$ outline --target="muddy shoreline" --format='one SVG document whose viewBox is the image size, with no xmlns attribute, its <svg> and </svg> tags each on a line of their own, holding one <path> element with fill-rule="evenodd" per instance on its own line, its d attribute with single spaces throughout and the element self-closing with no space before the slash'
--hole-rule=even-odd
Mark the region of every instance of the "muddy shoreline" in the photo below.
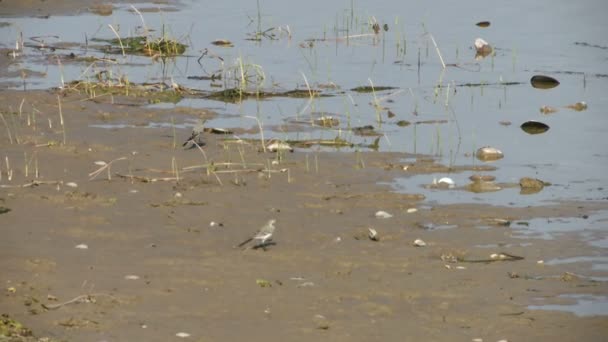
<svg viewBox="0 0 608 342">
<path fill-rule="evenodd" d="M 14 134 L 19 143 L 10 144 L 4 130 L 2 137 L 3 151 L 14 167 L 11 182 L 3 168 L 1 205 L 11 210 L 2 215 L 1 270 L 6 292 L 2 299 L 3 311 L 32 329 L 35 335 L 65 340 L 166 340 L 183 331 L 200 340 L 274 340 L 319 338 L 337 340 L 395 340 L 404 334 L 421 340 L 501 340 L 551 339 L 575 341 L 583 335 L 588 340 L 599 340 L 606 334 L 605 317 L 577 317 L 569 313 L 527 310 L 540 298 L 551 303 L 562 303 L 558 296 L 565 293 L 603 294 L 607 283 L 573 275 L 584 272 L 577 264 L 540 265 L 539 260 L 576 255 L 581 246 L 517 238 L 515 228 L 489 224 L 496 217 L 513 222 L 542 217 L 582 217 L 607 208 L 604 202 L 583 202 L 524 208 L 495 207 L 479 205 L 428 205 L 417 188 L 400 195 L 378 184 L 406 174 L 397 166 L 406 155 L 395 153 L 362 153 L 365 168 L 352 153 L 287 152 L 278 164 L 273 164 L 277 154 L 260 152 L 258 145 L 226 145 L 218 135 L 204 134 L 206 158 L 218 164 L 215 176 L 204 169 L 181 173 L 179 181 L 171 179 L 173 160 L 181 169 L 206 163 L 198 149 L 182 150 L 180 142 L 189 134 L 187 129 L 177 130 L 175 148 L 172 128 L 140 128 L 146 122 L 213 116 L 213 112 L 187 109 L 157 110 L 93 101 L 79 95 L 60 96 L 66 131 L 66 145 L 58 128 L 57 94 L 46 91 L 1 91 L 2 112 L 11 112 L 23 102 L 22 111 L 40 110 L 36 125 L 27 126 L 25 115 Z M 234 249 L 235 245 L 271 217 L 277 219 L 276 243 L 266 250 Z M 94 163 L 119 158 L 108 181 L 105 171 L 92 181 L 88 175 L 100 167 Z M 495 252 L 524 257 L 518 262 L 467 262 L 487 258 Z M 24 154 L 37 157 L 38 185 L 32 185 L 33 164 L 25 177 Z M 103 122 L 132 123 L 132 129 L 98 129 L 88 125 Z M 242 171 L 221 173 L 220 163 L 242 163 Z M 44 308 L 84 295 L 88 300 L 50 310 Z M 367 227 L 378 230 L 380 242 L 367 239 Z M 384 220 L 373 217 L 379 209 L 395 215 Z M 414 239 L 424 239 L 428 247 L 413 247 Z M 436 168 L 415 167 L 421 174 Z M 260 287 L 258 280 L 268 281 L 270 287 Z M 49 129 L 47 118 L 56 123 Z"/>
</svg>

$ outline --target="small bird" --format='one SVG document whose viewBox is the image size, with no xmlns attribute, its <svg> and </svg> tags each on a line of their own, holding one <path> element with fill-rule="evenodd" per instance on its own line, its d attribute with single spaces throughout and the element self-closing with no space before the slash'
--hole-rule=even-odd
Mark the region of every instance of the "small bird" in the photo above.
<svg viewBox="0 0 608 342">
<path fill-rule="evenodd" d="M 198 145 L 204 145 L 204 142 L 202 140 L 202 134 L 204 131 L 204 124 L 206 121 L 206 119 L 201 119 L 203 120 L 198 120 L 193 129 L 190 137 L 184 142 L 182 146 L 184 147 L 190 143 L 192 142 L 192 146 L 193 148 L 195 144 Z"/>
<path fill-rule="evenodd" d="M 257 240 L 258 241 L 254 247 L 255 248 L 264 247 L 271 239 L 275 229 L 274 225 L 276 221 L 275 219 L 271 219 L 262 227 L 251 237 L 241 243 L 236 247 L 241 247 L 253 240 Z"/>
</svg>

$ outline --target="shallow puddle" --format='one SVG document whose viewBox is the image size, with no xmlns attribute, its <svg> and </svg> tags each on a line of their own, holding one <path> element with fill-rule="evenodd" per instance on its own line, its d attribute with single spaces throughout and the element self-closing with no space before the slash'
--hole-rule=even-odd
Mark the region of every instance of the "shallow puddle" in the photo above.
<svg viewBox="0 0 608 342">
<path fill-rule="evenodd" d="M 550 304 L 532 305 L 528 306 L 528 309 L 533 310 L 546 310 L 570 312 L 580 317 L 589 316 L 604 316 L 608 315 L 608 297 L 604 296 L 585 295 L 578 294 L 574 295 L 561 295 L 557 297 L 568 302 L 575 302 L 571 304 Z"/>
</svg>

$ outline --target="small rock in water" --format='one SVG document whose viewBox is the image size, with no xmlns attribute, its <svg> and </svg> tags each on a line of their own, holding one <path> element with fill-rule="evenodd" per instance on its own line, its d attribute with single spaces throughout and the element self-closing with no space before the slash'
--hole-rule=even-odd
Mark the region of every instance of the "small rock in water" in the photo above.
<svg viewBox="0 0 608 342">
<path fill-rule="evenodd" d="M 419 247 L 423 247 L 427 246 L 426 242 L 424 242 L 424 241 L 420 239 L 416 239 L 413 243 L 414 246 Z"/>
<path fill-rule="evenodd" d="M 547 183 L 541 180 L 527 177 L 522 177 L 524 178 L 521 178 L 519 183 L 521 188 L 520 194 L 533 194 L 538 192 L 542 190 L 543 189 L 545 185 L 549 185 L 549 183 Z"/>
<path fill-rule="evenodd" d="M 479 148 L 476 152 L 476 156 L 478 160 L 485 161 L 493 161 L 498 160 L 503 158 L 504 156 L 503 152 L 496 148 L 488 146 L 487 146 Z"/>
<path fill-rule="evenodd" d="M 455 182 L 450 178 L 446 177 L 443 177 L 436 182 L 436 185 L 443 187 L 453 188 L 455 186 Z"/>
<path fill-rule="evenodd" d="M 492 46 L 487 42 L 481 38 L 477 38 L 474 43 L 474 44 L 476 51 L 476 57 L 477 59 L 485 57 L 489 55 L 493 50 Z"/>
<path fill-rule="evenodd" d="M 582 101 L 571 105 L 565 106 L 568 108 L 577 111 L 582 111 L 587 109 L 587 105 L 586 102 Z"/>
<path fill-rule="evenodd" d="M 375 213 L 375 217 L 385 219 L 393 217 L 394 216 L 385 211 L 379 211 Z"/>
<path fill-rule="evenodd" d="M 544 105 L 540 108 L 540 112 L 543 114 L 550 114 L 554 113 L 558 111 L 558 109 L 550 106 Z"/>
<path fill-rule="evenodd" d="M 533 87 L 539 89 L 550 89 L 556 87 L 560 84 L 560 82 L 554 78 L 548 76 L 540 75 L 536 75 L 531 78 L 530 82 Z"/>
</svg>

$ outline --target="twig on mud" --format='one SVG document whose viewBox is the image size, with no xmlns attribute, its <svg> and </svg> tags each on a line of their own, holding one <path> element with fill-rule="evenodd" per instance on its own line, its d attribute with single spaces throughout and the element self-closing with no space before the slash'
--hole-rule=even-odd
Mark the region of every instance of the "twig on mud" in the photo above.
<svg viewBox="0 0 608 342">
<path fill-rule="evenodd" d="M 41 304 L 44 309 L 49 310 L 53 310 L 58 309 L 66 305 L 73 304 L 73 303 L 92 302 L 94 303 L 96 301 L 95 298 L 97 296 L 106 296 L 110 297 L 115 300 L 117 300 L 117 298 L 109 294 L 102 293 L 98 293 L 96 294 L 92 294 L 80 295 L 72 299 L 62 303 L 54 304 Z"/>
<path fill-rule="evenodd" d="M 179 180 L 175 177 L 174 177 L 152 178 L 143 176 L 127 175 L 119 173 L 115 173 L 115 175 L 121 178 L 125 178 L 133 180 L 136 180 L 145 183 L 150 183 L 162 181 L 175 181 Z"/>
<path fill-rule="evenodd" d="M 501 261 L 517 261 L 524 260 L 524 257 L 519 256 L 506 253 L 499 253 L 497 258 L 485 259 L 458 259 L 459 262 L 478 263 L 503 262 Z"/>
<path fill-rule="evenodd" d="M 29 183 L 27 183 L 20 185 L 6 185 L 4 184 L 0 185 L 0 188 L 24 188 L 36 186 L 41 185 L 48 184 L 52 185 L 63 184 L 63 181 L 40 181 L 36 180 Z"/>
<path fill-rule="evenodd" d="M 109 161 L 111 162 L 99 161 L 95 162 L 96 165 L 100 165 L 101 167 L 97 170 L 93 172 L 89 173 L 90 180 L 94 179 L 105 170 L 107 169 L 107 177 L 110 182 L 111 180 L 111 166 L 114 162 L 127 159 L 127 157 L 121 157 L 116 159 Z"/>
</svg>

